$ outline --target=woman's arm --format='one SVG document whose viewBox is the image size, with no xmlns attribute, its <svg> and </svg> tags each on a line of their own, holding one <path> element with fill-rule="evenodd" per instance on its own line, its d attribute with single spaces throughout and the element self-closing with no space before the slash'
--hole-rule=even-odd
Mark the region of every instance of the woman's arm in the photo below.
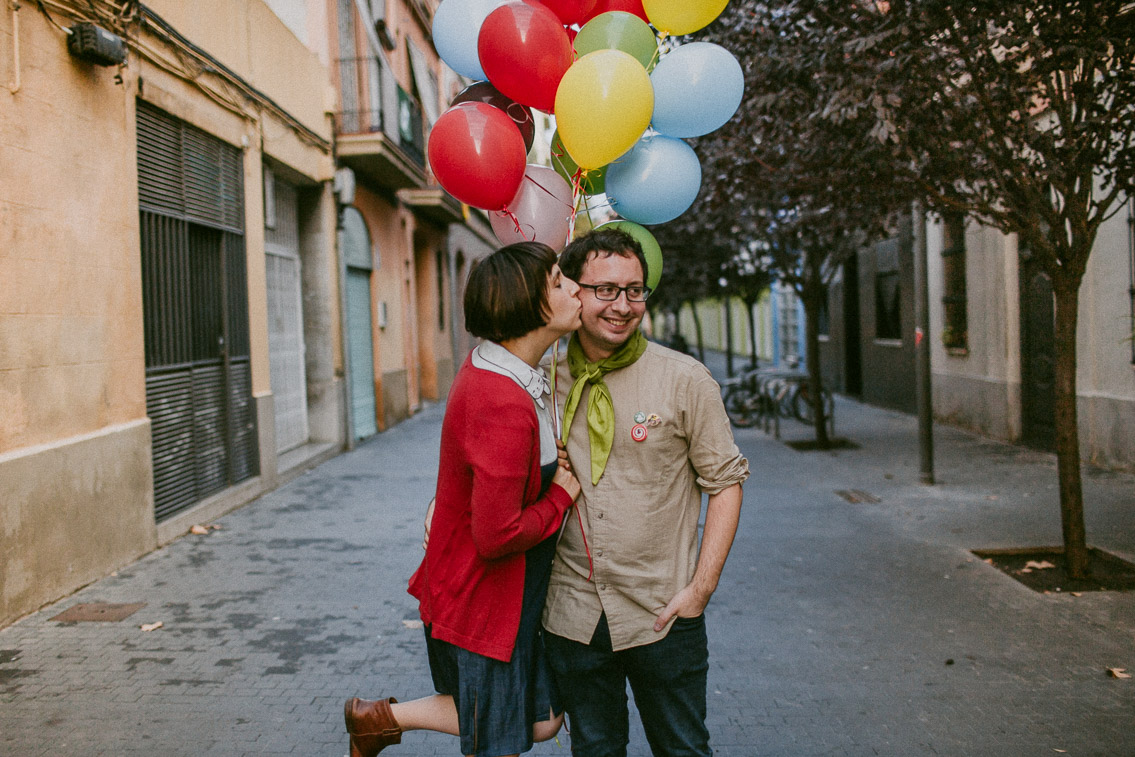
<svg viewBox="0 0 1135 757">
<path fill-rule="evenodd" d="M 566 511 L 579 493 L 579 485 L 570 471 L 560 468 L 545 494 L 530 506 L 524 507 L 525 495 L 535 458 L 539 457 L 539 440 L 535 414 L 530 405 L 502 401 L 486 403 L 467 424 L 466 450 L 473 475 L 471 511 L 473 541 L 480 557 L 492 559 L 527 550 L 556 532 Z"/>
</svg>

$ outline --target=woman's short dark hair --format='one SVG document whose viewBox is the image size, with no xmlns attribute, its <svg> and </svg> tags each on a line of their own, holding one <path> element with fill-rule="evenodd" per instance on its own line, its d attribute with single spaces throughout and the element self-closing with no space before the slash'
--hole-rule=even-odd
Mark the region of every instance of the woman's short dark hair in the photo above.
<svg viewBox="0 0 1135 757">
<path fill-rule="evenodd" d="M 632 235 L 617 229 L 597 229 L 580 236 L 567 245 L 560 256 L 560 268 L 564 275 L 578 282 L 582 278 L 584 265 L 593 256 L 608 256 L 613 254 L 625 257 L 633 256 L 639 261 L 645 282 L 648 275 L 648 266 L 640 244 Z"/>
<path fill-rule="evenodd" d="M 548 300 L 548 277 L 557 261 L 555 252 L 547 245 L 537 242 L 521 242 L 503 247 L 486 257 L 473 268 L 466 286 L 464 300 L 466 329 L 475 336 L 497 342 L 518 338 L 547 324 L 550 311 Z"/>
</svg>

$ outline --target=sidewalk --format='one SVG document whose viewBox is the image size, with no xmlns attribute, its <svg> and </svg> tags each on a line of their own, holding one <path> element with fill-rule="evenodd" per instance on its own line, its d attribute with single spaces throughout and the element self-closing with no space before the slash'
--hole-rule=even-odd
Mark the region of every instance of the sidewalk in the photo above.
<svg viewBox="0 0 1135 757">
<path fill-rule="evenodd" d="M 1106 668 L 1135 669 L 1135 593 L 1037 594 L 974 557 L 968 550 L 1060 544 L 1054 457 L 939 427 L 935 430 L 937 486 L 919 485 L 915 418 L 837 398 L 836 430 L 860 448 L 828 453 L 798 453 L 755 428 L 735 432 L 753 470 L 737 540 L 717 593 L 707 610 L 711 654 L 709 720 L 715 754 L 722 756 L 923 755 L 1020 757 L 1135 754 L 1135 679 L 1109 679 Z M 403 587 L 421 557 L 421 519 L 433 485 L 442 406 L 429 406 L 417 416 L 218 521 L 221 530 L 180 540 L 69 597 L 0 631 L 0 755 L 185 755 L 346 755 L 341 706 L 347 695 L 414 697 L 432 692 L 415 604 Z M 1135 476 L 1086 469 L 1084 481 L 1089 543 L 1135 561 Z M 147 603 L 121 622 L 60 623 L 49 619 L 80 602 Z M 453 737 L 410 733 L 383 755 L 458 755 Z M 568 735 L 539 746 L 529 754 L 568 756 Z M 880 500 L 851 505 L 835 491 L 858 489 Z M 783 439 L 808 438 L 809 429 L 786 420 Z M 650 754 L 640 730 L 634 728 L 629 754 Z M 161 621 L 162 628 L 145 633 L 138 626 Z"/>
</svg>

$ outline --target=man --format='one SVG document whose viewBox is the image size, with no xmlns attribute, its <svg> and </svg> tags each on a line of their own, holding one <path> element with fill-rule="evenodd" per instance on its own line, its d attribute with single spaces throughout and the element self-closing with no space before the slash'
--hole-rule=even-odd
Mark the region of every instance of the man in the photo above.
<svg viewBox="0 0 1135 757">
<path fill-rule="evenodd" d="M 580 285 L 582 327 L 572 339 L 557 377 L 559 399 L 563 402 L 568 454 L 583 488 L 574 513 L 570 512 L 558 545 L 544 615 L 546 647 L 569 718 L 573 757 L 618 757 L 626 754 L 629 730 L 626 685 L 629 680 L 653 755 L 711 755 L 705 721 L 708 660 L 704 609 L 716 587 L 736 531 L 748 465 L 734 443 L 718 387 L 704 366 L 689 357 L 647 341 L 638 329 L 646 308 L 646 263 L 638 242 L 622 231 L 598 230 L 573 241 L 561 255 L 561 270 Z M 701 550 L 696 543 L 702 493 L 709 494 Z"/>
</svg>

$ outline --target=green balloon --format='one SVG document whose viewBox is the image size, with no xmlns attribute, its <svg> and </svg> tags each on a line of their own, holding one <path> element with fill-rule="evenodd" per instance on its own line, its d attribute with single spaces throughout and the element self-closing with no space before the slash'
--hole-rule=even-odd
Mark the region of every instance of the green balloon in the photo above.
<svg viewBox="0 0 1135 757">
<path fill-rule="evenodd" d="M 612 229 L 622 231 L 636 239 L 642 248 L 647 263 L 646 280 L 646 286 L 653 290 L 657 288 L 663 272 L 663 259 L 660 247 L 657 241 L 650 231 L 638 224 L 627 220 L 616 220 L 601 225 L 597 229 Z"/>
<path fill-rule="evenodd" d="M 653 32 L 644 20 L 631 13 L 620 11 L 611 11 L 597 15 L 582 27 L 575 38 L 574 47 L 579 57 L 598 50 L 607 49 L 617 49 L 629 54 L 636 59 L 649 71 L 657 61 L 658 50 L 657 41 Z"/>
<path fill-rule="evenodd" d="M 567 151 L 559 137 L 558 130 L 553 135 L 551 143 L 551 160 L 553 169 L 574 188 L 575 174 L 580 168 Z M 590 170 L 580 179 L 580 186 L 583 193 L 589 195 L 604 193 L 606 165 L 600 168 Z"/>
</svg>

